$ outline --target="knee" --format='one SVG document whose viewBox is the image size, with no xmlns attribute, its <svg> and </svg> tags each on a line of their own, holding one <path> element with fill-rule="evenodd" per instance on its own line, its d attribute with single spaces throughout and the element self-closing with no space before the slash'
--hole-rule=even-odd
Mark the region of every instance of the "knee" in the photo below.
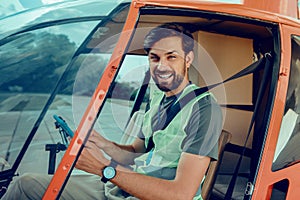
<svg viewBox="0 0 300 200">
<path fill-rule="evenodd" d="M 32 174 L 27 173 L 21 176 L 16 179 L 15 184 L 21 189 L 25 191 L 29 190 L 35 187 L 34 184 L 36 184 L 35 182 L 35 178 L 33 177 L 36 177 Z"/>
<path fill-rule="evenodd" d="M 26 173 L 20 177 L 19 182 L 20 182 L 19 184 L 23 186 L 21 187 L 28 189 L 28 190 L 32 190 L 37 188 L 42 190 L 47 188 L 48 184 L 50 183 L 51 177 L 51 176 L 44 174 L 43 174 Z"/>
<path fill-rule="evenodd" d="M 26 192 L 28 189 L 30 187 L 34 187 L 32 186 L 31 186 L 32 178 L 30 175 L 31 174 L 26 174 L 19 177 L 15 177 L 13 181 L 12 181 L 3 197 L 4 200 L 9 200 L 26 199 L 24 196 L 27 197 Z"/>
<path fill-rule="evenodd" d="M 46 175 L 33 174 L 27 173 L 17 178 L 14 182 L 11 189 L 13 193 L 14 197 L 25 197 L 29 199 L 41 199 L 50 181 L 50 177 L 44 176 Z"/>
</svg>

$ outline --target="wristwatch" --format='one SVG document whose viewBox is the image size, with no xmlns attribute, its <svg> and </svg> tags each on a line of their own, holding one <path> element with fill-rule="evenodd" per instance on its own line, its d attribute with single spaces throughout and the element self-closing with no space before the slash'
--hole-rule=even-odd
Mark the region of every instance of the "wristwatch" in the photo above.
<svg viewBox="0 0 300 200">
<path fill-rule="evenodd" d="M 109 165 L 105 167 L 104 168 L 102 171 L 102 176 L 101 181 L 105 183 L 116 176 L 116 170 L 115 168 L 117 167 L 118 163 L 112 159 Z"/>
</svg>

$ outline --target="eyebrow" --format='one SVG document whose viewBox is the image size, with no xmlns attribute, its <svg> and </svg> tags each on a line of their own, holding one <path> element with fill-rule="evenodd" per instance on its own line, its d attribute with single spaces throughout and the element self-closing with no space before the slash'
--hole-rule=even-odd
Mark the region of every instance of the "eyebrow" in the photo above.
<svg viewBox="0 0 300 200">
<path fill-rule="evenodd" d="M 179 54 L 179 52 L 175 50 L 171 50 L 173 51 L 170 51 L 166 53 L 165 54 L 165 55 L 169 55 L 174 53 Z M 155 56 L 159 56 L 157 54 L 150 51 L 150 53 L 148 54 Z"/>
<path fill-rule="evenodd" d="M 149 55 L 159 57 L 156 53 L 150 52 Z"/>
<path fill-rule="evenodd" d="M 175 50 L 172 51 L 168 52 L 165 54 L 168 55 L 175 53 L 178 54 L 180 53 Z"/>
</svg>

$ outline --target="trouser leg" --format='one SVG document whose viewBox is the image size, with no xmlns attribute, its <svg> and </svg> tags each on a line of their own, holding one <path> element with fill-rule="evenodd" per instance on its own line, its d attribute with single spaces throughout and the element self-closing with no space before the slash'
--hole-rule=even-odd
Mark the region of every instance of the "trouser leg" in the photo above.
<svg viewBox="0 0 300 200">
<path fill-rule="evenodd" d="M 38 200 L 42 199 L 43 195 L 47 188 L 51 180 L 51 176 L 42 174 L 24 174 L 23 176 L 19 177 L 8 187 L 8 191 L 6 193 L 3 197 L 3 200 L 12 200 L 27 199 L 34 200 L 34 199 Z M 104 184 L 100 180 L 100 176 L 90 175 L 72 175 L 69 180 L 64 190 L 63 191 L 60 199 L 65 199 L 69 200 L 74 199 L 86 199 L 84 200 L 93 199 L 107 199 L 104 195 Z"/>
<path fill-rule="evenodd" d="M 120 188 L 109 182 L 105 185 L 105 195 L 108 200 L 138 200 L 138 198 L 136 198 L 125 192 L 120 189 Z"/>
</svg>

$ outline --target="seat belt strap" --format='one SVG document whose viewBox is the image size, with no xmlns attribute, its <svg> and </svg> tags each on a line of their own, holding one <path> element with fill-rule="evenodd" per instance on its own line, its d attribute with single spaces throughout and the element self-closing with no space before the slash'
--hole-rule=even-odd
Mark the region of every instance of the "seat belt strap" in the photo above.
<svg viewBox="0 0 300 200">
<path fill-rule="evenodd" d="M 255 72 L 255 71 L 259 70 L 264 67 L 265 59 L 265 57 L 263 57 L 258 60 L 242 70 L 232 76 L 221 82 L 208 86 L 199 88 L 190 92 L 187 94 L 173 105 L 168 108 L 166 114 L 166 121 L 165 123 L 160 130 L 164 130 L 182 108 L 187 104 L 193 99 L 198 96 L 219 85 L 223 84 L 231 80 L 239 78 Z"/>
<path fill-rule="evenodd" d="M 244 155 L 246 150 L 246 146 L 252 129 L 254 124 L 258 109 L 258 105 L 261 103 L 263 96 L 264 92 L 265 94 L 265 89 L 267 85 L 268 75 L 270 74 L 269 71 L 271 68 L 271 55 L 269 54 L 267 54 L 263 57 L 265 57 L 265 68 L 262 80 L 262 82 L 259 89 L 257 100 L 255 104 L 254 109 L 249 128 L 247 134 L 245 142 L 237 164 L 230 182 L 226 193 L 224 199 L 227 200 L 231 200 L 234 188 L 237 178 L 239 170 L 241 165 L 242 159 Z"/>
</svg>

